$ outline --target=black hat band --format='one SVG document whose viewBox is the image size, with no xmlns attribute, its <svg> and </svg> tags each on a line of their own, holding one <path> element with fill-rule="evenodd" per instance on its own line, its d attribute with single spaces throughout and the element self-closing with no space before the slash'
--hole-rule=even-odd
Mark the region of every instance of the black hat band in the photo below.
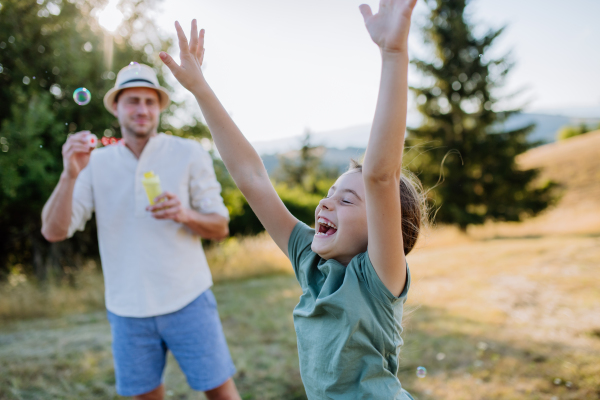
<svg viewBox="0 0 600 400">
<path fill-rule="evenodd" d="M 149 81 L 150 80 L 143 79 L 137 78 L 139 79 L 132 79 L 124 82 L 119 85 L 120 86 L 122 86 L 129 83 L 134 82 L 146 82 L 152 84 L 154 86 L 155 86 L 153 82 Z"/>
</svg>

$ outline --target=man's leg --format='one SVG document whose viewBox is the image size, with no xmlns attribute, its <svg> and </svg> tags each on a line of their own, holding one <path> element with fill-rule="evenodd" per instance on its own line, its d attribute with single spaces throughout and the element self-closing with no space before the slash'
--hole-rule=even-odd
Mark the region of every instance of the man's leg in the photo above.
<svg viewBox="0 0 600 400">
<path fill-rule="evenodd" d="M 134 318 L 118 316 L 108 311 L 107 315 L 111 326 L 113 355 L 116 379 L 117 393 L 123 396 L 131 397 L 136 396 L 140 399 L 162 399 L 164 390 L 162 383 L 162 376 L 166 361 L 167 348 L 157 329 L 154 317 L 146 318 Z"/>
<path fill-rule="evenodd" d="M 135 400 L 163 400 L 165 391 L 164 386 L 162 383 L 160 386 L 155 389 L 151 391 L 141 395 L 135 396 L 134 397 Z"/>
<path fill-rule="evenodd" d="M 216 301 L 211 290 L 207 290 L 184 308 L 174 313 L 156 317 L 157 325 L 162 338 L 174 356 L 185 375 L 191 388 L 207 393 L 210 399 L 240 399 L 232 379 L 235 368 L 229 352 L 218 314 Z M 210 397 L 212 393 L 215 397 Z"/>
<path fill-rule="evenodd" d="M 211 390 L 205 392 L 206 397 L 210 400 L 241 400 L 234 382 L 232 378 L 231 378 L 220 386 Z"/>
</svg>

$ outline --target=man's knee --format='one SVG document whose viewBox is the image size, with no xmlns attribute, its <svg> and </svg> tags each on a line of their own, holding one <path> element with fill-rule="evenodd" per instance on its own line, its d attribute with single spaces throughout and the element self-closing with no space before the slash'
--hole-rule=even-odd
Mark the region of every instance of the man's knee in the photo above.
<svg viewBox="0 0 600 400">
<path fill-rule="evenodd" d="M 153 390 L 149 392 L 134 397 L 135 400 L 163 400 L 164 398 L 164 386 L 162 383 L 160 386 Z"/>
<path fill-rule="evenodd" d="M 229 378 L 225 383 L 218 387 L 214 389 L 205 392 L 206 397 L 210 400 L 241 400 L 234 382 L 232 378 Z"/>
</svg>

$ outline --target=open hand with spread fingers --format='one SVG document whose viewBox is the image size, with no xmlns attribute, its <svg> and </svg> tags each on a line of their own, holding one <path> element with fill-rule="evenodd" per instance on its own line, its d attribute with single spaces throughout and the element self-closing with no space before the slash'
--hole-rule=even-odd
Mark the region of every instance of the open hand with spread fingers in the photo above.
<svg viewBox="0 0 600 400">
<path fill-rule="evenodd" d="M 175 22 L 180 50 L 180 55 L 181 65 L 177 64 L 170 55 L 165 52 L 160 52 L 159 57 L 171 71 L 177 80 L 187 89 L 191 91 L 194 87 L 205 82 L 201 69 L 205 50 L 204 47 L 204 36 L 205 32 L 203 28 L 198 34 L 197 25 L 195 18 L 192 22 L 191 34 L 189 43 L 179 23 Z"/>
<path fill-rule="evenodd" d="M 415 6 L 417 0 L 380 0 L 379 9 L 377 13 L 373 14 L 369 5 L 364 4 L 359 7 L 360 11 L 363 16 L 366 27 L 372 39 L 380 48 L 383 53 L 406 53 L 408 48 L 407 44 L 412 12 Z"/>
</svg>

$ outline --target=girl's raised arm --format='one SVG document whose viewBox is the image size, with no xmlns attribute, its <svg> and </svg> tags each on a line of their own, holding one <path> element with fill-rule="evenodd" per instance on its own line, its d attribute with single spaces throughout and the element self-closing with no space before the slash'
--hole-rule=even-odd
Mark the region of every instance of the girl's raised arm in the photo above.
<svg viewBox="0 0 600 400">
<path fill-rule="evenodd" d="M 375 270 L 386 287 L 396 296 L 400 295 L 405 285 L 407 275 L 402 235 L 400 192 L 400 183 L 407 109 L 408 37 L 411 15 L 417 0 L 381 0 L 378 13 L 373 15 L 369 5 L 361 5 L 360 10 L 364 18 L 367 29 L 372 39 L 380 48 L 382 59 L 382 68 L 380 86 L 376 110 L 363 166 L 363 178 L 365 183 L 368 227 L 368 253 Z"/>
<path fill-rule="evenodd" d="M 205 80 L 201 69 L 204 53 L 204 29 L 198 34 L 195 18 L 192 22 L 191 37 L 189 44 L 179 23 L 175 23 L 179 41 L 181 64 L 180 66 L 165 52 L 160 52 L 160 58 L 171 71 L 179 82 L 194 95 L 206 120 L 214 141 L 222 158 L 224 163 L 236 184 L 263 225 L 282 251 L 288 256 L 288 241 L 294 227 L 298 221 L 287 209 L 277 194 L 270 181 L 266 170 L 260 157 L 238 128 Z"/>
</svg>

